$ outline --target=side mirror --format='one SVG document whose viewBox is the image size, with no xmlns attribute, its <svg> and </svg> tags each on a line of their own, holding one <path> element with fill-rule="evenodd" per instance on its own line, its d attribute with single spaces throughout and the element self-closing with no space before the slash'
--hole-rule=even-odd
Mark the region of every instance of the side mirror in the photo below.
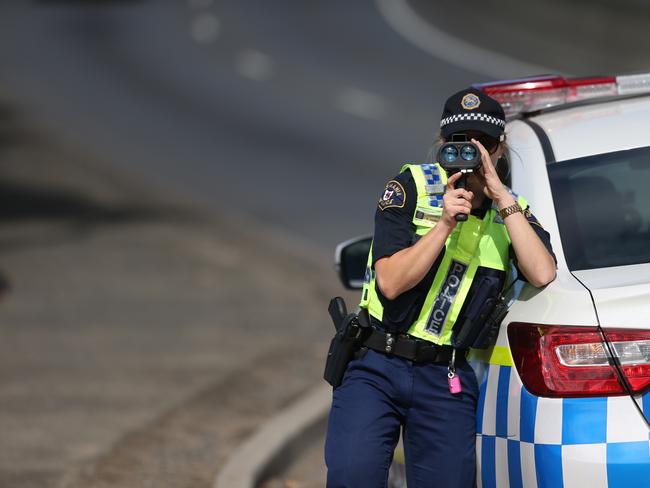
<svg viewBox="0 0 650 488">
<path fill-rule="evenodd" d="M 338 245 L 335 252 L 335 267 L 345 288 L 350 289 L 361 289 L 363 284 L 366 268 L 367 260 L 372 241 L 372 236 L 364 236 L 348 240 Z"/>
</svg>

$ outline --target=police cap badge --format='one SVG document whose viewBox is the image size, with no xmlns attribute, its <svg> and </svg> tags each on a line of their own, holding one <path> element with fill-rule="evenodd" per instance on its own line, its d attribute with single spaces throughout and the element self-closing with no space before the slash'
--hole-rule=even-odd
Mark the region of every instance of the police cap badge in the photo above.
<svg viewBox="0 0 650 488">
<path fill-rule="evenodd" d="M 472 93 L 468 93 L 461 99 L 461 105 L 464 109 L 469 110 L 473 110 L 479 107 L 481 102 L 478 96 Z"/>
</svg>

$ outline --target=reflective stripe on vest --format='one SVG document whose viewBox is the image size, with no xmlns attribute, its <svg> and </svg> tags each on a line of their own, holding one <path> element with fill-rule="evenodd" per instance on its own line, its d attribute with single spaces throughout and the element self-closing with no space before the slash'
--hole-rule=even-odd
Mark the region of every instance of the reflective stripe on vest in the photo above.
<svg viewBox="0 0 650 488">
<path fill-rule="evenodd" d="M 445 253 L 427 295 L 418 317 L 408 330 L 410 335 L 439 344 L 450 344 L 452 329 L 467 296 L 478 267 L 486 267 L 507 272 L 509 257 L 510 240 L 505 226 L 499 215 L 497 206 L 493 205 L 487 212 L 483 220 L 470 214 L 467 221 L 458 224 L 447 239 Z M 416 183 L 417 193 L 416 207 L 412 220 L 417 235 L 422 236 L 429 232 L 435 226 L 442 216 L 442 200 L 447 180 L 445 171 L 438 164 L 405 164 L 400 171 L 410 170 Z M 366 278 L 362 291 L 360 307 L 368 309 L 370 315 L 381 321 L 383 317 L 383 308 L 376 290 L 375 272 L 372 268 L 372 246 L 367 261 Z M 524 210 L 528 206 L 524 197 L 516 197 Z"/>
</svg>

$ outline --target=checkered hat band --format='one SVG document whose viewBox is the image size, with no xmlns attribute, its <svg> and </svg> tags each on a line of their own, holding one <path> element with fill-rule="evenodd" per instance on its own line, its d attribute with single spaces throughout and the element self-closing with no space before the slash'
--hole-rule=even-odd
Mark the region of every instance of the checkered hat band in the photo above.
<svg viewBox="0 0 650 488">
<path fill-rule="evenodd" d="M 482 121 L 486 122 L 491 123 L 501 128 L 505 128 L 505 120 L 500 119 L 486 114 L 480 113 L 464 113 L 462 114 L 458 114 L 442 119 L 440 123 L 440 127 L 443 127 L 448 124 L 455 122 L 463 121 L 467 120 L 476 121 Z"/>
</svg>

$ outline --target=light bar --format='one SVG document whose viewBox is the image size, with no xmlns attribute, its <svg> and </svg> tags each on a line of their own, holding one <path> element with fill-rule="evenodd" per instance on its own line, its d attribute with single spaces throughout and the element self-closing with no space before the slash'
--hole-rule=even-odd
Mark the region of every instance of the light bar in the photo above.
<svg viewBox="0 0 650 488">
<path fill-rule="evenodd" d="M 616 78 L 619 94 L 623 95 L 650 92 L 650 74 L 639 74 L 635 75 L 629 75 L 619 76 Z"/>
<path fill-rule="evenodd" d="M 572 102 L 594 98 L 633 94 L 650 92 L 650 73 L 645 74 L 625 75 L 614 77 L 594 77 L 569 79 L 556 75 L 548 75 L 504 81 L 477 84 L 473 86 L 500 102 L 504 109 L 507 118 L 511 118 L 523 113 L 527 113 Z"/>
</svg>

